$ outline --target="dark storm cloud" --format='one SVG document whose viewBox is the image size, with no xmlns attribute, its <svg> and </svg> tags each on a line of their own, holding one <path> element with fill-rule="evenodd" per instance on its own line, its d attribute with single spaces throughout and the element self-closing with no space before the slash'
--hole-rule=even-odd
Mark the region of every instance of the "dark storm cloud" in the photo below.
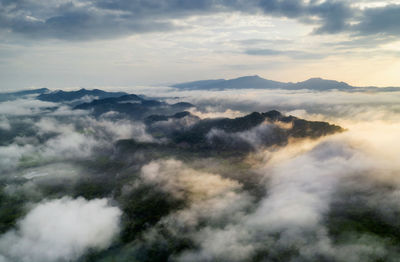
<svg viewBox="0 0 400 262">
<path fill-rule="evenodd" d="M 344 30 L 348 27 L 348 23 L 351 18 L 355 16 L 355 11 L 346 4 L 341 2 L 333 1 L 328 1 L 321 4 L 312 6 L 309 9 L 310 16 L 316 16 L 322 19 L 322 23 L 320 27 L 316 29 L 316 33 L 336 33 L 340 32 Z"/>
<path fill-rule="evenodd" d="M 400 5 L 390 5 L 383 7 L 366 9 L 363 15 L 361 22 L 354 27 L 357 32 L 362 35 L 379 35 L 396 36 L 400 34 L 400 19 L 399 21 L 400 13 Z"/>
<path fill-rule="evenodd" d="M 297 19 L 304 23 L 317 25 L 316 32 L 319 33 L 336 33 L 346 29 L 348 20 L 355 14 L 353 10 L 349 5 L 344 2 L 338 1 L 326 1 L 318 4 L 316 1 L 310 1 L 310 3 L 304 3 L 303 1 L 277 0 L 272 1 L 268 0 L 261 0 L 257 5 L 267 14 Z"/>
<path fill-rule="evenodd" d="M 50 3 L 6 2 L 2 2 L 0 12 L 0 24 L 4 29 L 33 38 L 53 38 L 75 40 L 83 39 L 115 37 L 133 32 L 142 33 L 140 32 L 163 31 L 169 30 L 173 27 L 169 21 L 159 21 L 153 18 L 140 17 L 130 12 L 115 11 L 97 8 L 90 2 L 83 1 L 80 6 L 71 2 L 57 6 Z"/>
<path fill-rule="evenodd" d="M 172 19 L 223 12 L 261 13 L 268 16 L 285 17 L 297 20 L 302 23 L 315 26 L 314 32 L 318 34 L 329 33 L 351 32 L 361 34 L 375 34 L 380 33 L 397 35 L 400 31 L 396 25 L 400 8 L 397 4 L 381 8 L 371 8 L 363 10 L 352 7 L 345 1 L 315 1 L 273 0 L 253 0 L 249 1 L 235 0 L 231 1 L 225 0 L 162 0 L 158 1 L 152 0 L 141 1 L 137 0 L 130 1 L 124 0 L 105 0 L 95 1 L 89 0 L 67 1 L 63 2 L 19 0 L 15 1 L 0 0 L 0 28 L 7 31 L 17 33 L 33 38 L 52 38 L 74 40 L 117 37 L 124 35 L 157 31 L 176 30 L 180 27 L 173 23 Z M 356 26 L 351 26 L 349 22 L 355 22 Z"/>
<path fill-rule="evenodd" d="M 171 30 L 181 28 L 172 23 L 171 19 L 184 17 L 196 14 L 206 14 L 214 12 L 238 9 L 238 5 L 232 1 L 214 1 L 206 0 L 196 1 L 180 0 L 172 1 L 168 0 L 160 1 L 129 1 L 121 0 L 111 1 L 105 0 L 99 1 L 81 0 L 59 4 L 53 2 L 20 0 L 16 1 L 0 0 L 0 28 L 34 38 L 53 38 L 73 40 L 116 37 L 129 34 Z"/>
<path fill-rule="evenodd" d="M 266 15 L 291 18 L 300 20 L 301 22 L 313 24 L 317 25 L 317 32 L 334 33 L 343 30 L 347 27 L 348 20 L 352 17 L 354 12 L 350 6 L 340 1 L 328 1 L 320 3 L 315 1 L 308 3 L 303 1 L 283 0 L 254 0 L 246 1 L 236 0 L 232 1 L 222 0 L 203 0 L 199 1 L 179 0 L 149 1 L 136 1 L 116 0 L 118 1 L 103 0 L 96 4 L 98 7 L 111 10 L 129 10 L 133 13 L 141 15 L 176 16 L 183 16 L 193 14 L 197 14 L 227 11 L 237 11 L 245 13 L 257 13 L 261 12 Z"/>
<path fill-rule="evenodd" d="M 0 23 L 3 29 L 33 37 L 47 37 L 65 39 L 98 38 L 111 37 L 128 34 L 176 29 L 169 19 L 198 14 L 206 14 L 225 11 L 239 11 L 247 13 L 263 12 L 267 15 L 281 16 L 303 20 L 312 23 L 321 24 L 320 31 L 334 32 L 341 29 L 349 16 L 350 10 L 347 6 L 339 2 L 316 4 L 306 4 L 301 1 L 281 1 L 277 0 L 269 1 L 246 1 L 206 0 L 196 1 L 182 0 L 144 1 L 108 0 L 94 1 L 82 0 L 78 2 L 69 2 L 62 4 L 57 4 L 50 2 L 37 2 L 23 0 L 13 1 L 1 0 Z M 318 17 L 320 21 L 314 21 L 308 18 L 310 15 Z"/>
</svg>

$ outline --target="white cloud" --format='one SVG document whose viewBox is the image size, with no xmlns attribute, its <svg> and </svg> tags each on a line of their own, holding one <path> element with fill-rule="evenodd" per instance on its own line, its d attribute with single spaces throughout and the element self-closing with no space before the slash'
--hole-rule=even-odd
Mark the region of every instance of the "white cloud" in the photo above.
<svg viewBox="0 0 400 262">
<path fill-rule="evenodd" d="M 9 231 L 0 237 L 0 250 L 3 255 L 3 260 L 15 262 L 42 262 L 69 261 L 77 259 L 85 253 L 89 248 L 100 249 L 108 247 L 113 239 L 119 233 L 119 220 L 122 212 L 117 208 L 110 206 L 105 199 L 86 200 L 82 198 L 75 199 L 65 198 L 42 202 L 35 207 L 21 220 L 18 223 L 17 229 Z"/>
<path fill-rule="evenodd" d="M 154 161 L 142 167 L 141 173 L 141 177 L 144 183 L 152 184 L 157 186 L 161 189 L 172 194 L 178 198 L 189 198 L 189 200 L 194 201 L 204 200 L 219 196 L 231 191 L 240 189 L 240 184 L 233 180 L 223 178 L 217 174 L 214 174 L 205 172 L 197 171 L 186 166 L 180 161 L 169 159 L 171 160 L 159 161 Z"/>
<path fill-rule="evenodd" d="M 42 112 L 47 107 L 52 107 L 57 106 L 57 104 L 50 102 L 46 102 L 33 99 L 19 99 L 17 100 L 11 101 L 7 101 L 0 103 L 0 110 L 1 114 L 8 115 L 29 115 L 38 114 Z"/>
<path fill-rule="evenodd" d="M 226 109 L 224 112 L 216 111 L 215 110 L 212 106 L 205 108 L 205 112 L 199 111 L 199 110 L 195 108 L 192 108 L 188 111 L 191 113 L 201 118 L 201 119 L 210 118 L 223 118 L 221 117 L 229 118 L 233 118 L 240 117 L 244 115 L 243 112 L 241 112 L 237 110 Z"/>
<path fill-rule="evenodd" d="M 394 212 L 400 210 L 398 204 L 394 204 L 393 199 L 397 197 L 399 190 L 384 192 L 374 189 L 375 182 L 384 181 L 396 187 L 400 187 L 399 179 L 392 172 L 399 169 L 398 163 L 387 163 L 388 155 L 398 156 L 398 146 L 388 152 L 383 148 L 390 147 L 390 143 L 382 143 L 382 141 L 393 141 L 397 134 L 393 128 L 382 126 L 389 138 L 372 138 L 371 144 L 362 139 L 362 144 L 356 137 L 359 132 L 353 131 L 311 143 L 306 141 L 304 146 L 295 143 L 274 152 L 266 152 L 267 156 L 262 160 L 265 166 L 257 171 L 265 176 L 267 193 L 251 212 L 242 214 L 232 221 L 229 216 L 219 227 L 209 221 L 204 228 L 198 230 L 191 235 L 200 248 L 183 252 L 177 259 L 181 261 L 240 261 L 249 260 L 257 251 L 264 250 L 267 257 L 272 259 L 291 249 L 299 252 L 297 257 L 308 261 L 321 257 L 326 257 L 349 261 L 371 261 L 375 258 L 383 257 L 388 251 L 378 238 L 362 234 L 339 244 L 334 243 L 328 233 L 326 222 L 332 200 L 340 189 L 346 187 L 352 188 L 356 185 L 370 192 L 364 202 L 381 213 L 387 223 L 394 223 Z M 359 175 L 371 183 L 370 188 L 360 182 Z M 237 211 L 230 214 L 237 215 Z"/>
<path fill-rule="evenodd" d="M 89 111 L 85 110 L 74 110 L 72 109 L 68 106 L 63 105 L 58 108 L 53 112 L 52 112 L 47 115 L 56 116 L 81 116 L 89 114 Z"/>
<path fill-rule="evenodd" d="M 255 149 L 259 149 L 265 146 L 282 142 L 282 140 L 277 132 L 278 129 L 276 125 L 271 123 L 265 122 L 249 130 L 233 133 L 229 133 L 219 129 L 212 129 L 206 134 L 207 141 L 211 144 L 215 143 L 215 141 L 222 140 L 226 144 L 234 147 L 239 146 L 242 144 L 248 145 Z"/>
<path fill-rule="evenodd" d="M 6 130 L 10 130 L 11 128 L 10 122 L 9 121 L 5 116 L 1 115 L 0 118 L 0 129 Z"/>
<path fill-rule="evenodd" d="M 22 146 L 14 144 L 9 144 L 11 145 L 4 146 L 0 146 L 0 170 L 2 171 L 11 169 L 16 167 L 18 163 L 19 160 L 26 154 L 32 154 L 34 151 L 34 147 L 31 145 L 22 145 Z"/>
<path fill-rule="evenodd" d="M 108 120 L 105 118 L 99 120 L 95 120 L 91 119 L 91 121 L 93 128 L 103 128 L 109 133 L 113 135 L 113 140 L 122 139 L 133 139 L 140 142 L 155 142 L 154 138 L 146 132 L 146 126 L 142 122 L 136 121 L 123 120 L 113 121 Z"/>
</svg>

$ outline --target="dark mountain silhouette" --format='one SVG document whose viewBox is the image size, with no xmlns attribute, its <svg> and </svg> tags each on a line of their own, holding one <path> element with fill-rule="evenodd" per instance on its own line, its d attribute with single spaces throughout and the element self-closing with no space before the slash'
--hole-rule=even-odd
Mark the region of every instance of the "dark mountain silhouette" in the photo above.
<svg viewBox="0 0 400 262">
<path fill-rule="evenodd" d="M 0 102 L 3 101 L 13 100 L 24 97 L 28 95 L 32 95 L 43 94 L 49 92 L 49 89 L 45 88 L 41 88 L 39 89 L 25 90 L 14 92 L 0 93 Z"/>
<path fill-rule="evenodd" d="M 76 91 L 66 91 L 60 90 L 41 94 L 36 98 L 43 101 L 54 102 L 70 102 L 74 100 L 80 99 L 86 96 L 88 96 L 95 97 L 100 99 L 105 98 L 115 97 L 119 97 L 128 94 L 124 92 L 109 92 L 97 89 L 89 90 L 85 89 L 81 89 Z"/>
<path fill-rule="evenodd" d="M 254 76 L 246 76 L 228 80 L 221 79 L 217 80 L 208 80 L 191 82 L 178 84 L 171 86 L 176 88 L 185 89 L 213 90 L 234 89 L 244 89 L 248 88 L 263 89 L 269 89 L 286 88 L 288 84 L 265 79 L 264 79 L 256 75 Z"/>
<path fill-rule="evenodd" d="M 320 78 L 312 78 L 302 82 L 293 83 L 289 82 L 288 83 L 269 80 L 260 77 L 256 75 L 252 76 L 246 76 L 227 80 L 223 79 L 213 80 L 207 80 L 183 83 L 172 85 L 172 87 L 187 90 L 214 90 L 237 89 L 280 89 L 295 90 L 306 89 L 318 91 L 338 90 L 350 92 L 387 92 L 400 91 L 400 88 L 396 87 L 388 87 L 384 88 L 372 87 L 355 87 L 343 82 L 332 80 L 327 80 Z"/>
<path fill-rule="evenodd" d="M 340 82 L 332 80 L 327 80 L 320 78 L 312 78 L 305 81 L 296 83 L 295 84 L 289 84 L 289 86 L 292 85 L 293 90 L 294 89 L 304 89 L 321 90 L 319 91 L 336 89 L 341 90 L 350 90 L 356 87 L 353 87 L 344 82 Z"/>
<path fill-rule="evenodd" d="M 172 104 L 156 100 L 148 100 L 141 97 L 137 95 L 131 94 L 129 95 L 125 95 L 118 97 L 113 97 L 93 100 L 92 102 L 80 104 L 74 107 L 74 109 L 87 110 L 91 110 L 95 116 L 99 116 L 110 111 L 119 113 L 127 116 L 132 119 L 141 120 L 146 117 L 151 115 L 158 114 L 161 112 L 169 114 L 173 114 L 195 106 L 189 103 L 183 102 Z"/>
<path fill-rule="evenodd" d="M 297 118 L 293 116 L 286 116 L 277 111 L 273 110 L 268 112 L 262 113 L 255 112 L 245 116 L 232 119 L 228 118 L 217 118 L 198 120 L 193 124 L 184 128 L 176 128 L 180 124 L 185 124 L 185 122 L 173 122 L 174 130 L 166 125 L 159 124 L 174 119 L 180 119 L 186 117 L 196 117 L 187 112 L 180 113 L 173 116 L 151 116 L 147 118 L 145 122 L 150 133 L 156 132 L 157 137 L 167 137 L 173 144 L 185 147 L 200 149 L 233 150 L 248 151 L 254 149 L 254 145 L 251 140 L 251 136 L 257 136 L 257 146 L 261 146 L 284 145 L 288 143 L 289 138 L 315 138 L 344 131 L 340 126 L 333 125 L 326 122 L 314 121 L 309 121 Z M 159 127 L 164 127 L 164 132 L 162 135 L 163 129 Z"/>
</svg>

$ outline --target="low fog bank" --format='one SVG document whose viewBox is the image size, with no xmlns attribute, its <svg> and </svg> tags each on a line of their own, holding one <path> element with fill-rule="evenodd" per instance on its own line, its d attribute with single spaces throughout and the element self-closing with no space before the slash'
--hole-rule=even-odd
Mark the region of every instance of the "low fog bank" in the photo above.
<svg viewBox="0 0 400 262">
<path fill-rule="evenodd" d="M 150 125 L 145 121 L 129 119 L 114 111 L 93 117 L 90 110 L 74 110 L 70 104 L 38 101 L 28 98 L 0 103 L 0 249 L 0 262 L 103 261 L 378 261 L 400 261 L 400 165 L 397 159 L 400 154 L 399 135 L 399 93 L 361 93 L 246 90 L 201 92 L 166 89 L 156 92 L 144 89 L 142 93 L 150 97 L 160 97 L 171 103 L 185 101 L 197 105 L 181 118 L 168 117 Z M 286 143 L 265 146 L 265 141 L 273 138 L 275 129 L 290 130 L 292 122 L 286 124 L 265 122 L 248 130 L 237 132 L 212 129 L 205 135 L 208 142 L 218 140 L 246 143 L 252 147 L 250 151 L 238 152 L 238 148 L 215 151 L 180 144 L 172 145 L 170 140 L 161 137 L 159 133 L 172 134 L 192 128 L 202 119 L 226 117 L 235 118 L 256 111 L 265 112 L 275 108 L 290 115 L 313 120 L 322 120 L 341 125 L 346 131 L 319 137 L 290 137 Z"/>
<path fill-rule="evenodd" d="M 248 89 L 228 90 L 216 91 L 210 90 L 206 92 L 199 90 L 178 90 L 173 88 L 155 87 L 149 88 L 138 88 L 137 91 L 151 97 L 157 97 L 167 99 L 167 101 L 186 101 L 194 104 L 198 108 L 193 112 L 198 112 L 198 115 L 203 118 L 210 117 L 235 117 L 256 111 L 261 112 L 272 110 L 277 110 L 282 112 L 311 120 L 329 120 L 334 122 L 342 119 L 351 119 L 356 122 L 362 122 L 372 120 L 392 120 L 394 121 L 399 119 L 400 108 L 398 104 L 400 97 L 400 92 L 381 93 L 371 92 L 350 93 L 336 90 L 332 90 L 323 92 L 308 90 L 268 90 Z"/>
</svg>

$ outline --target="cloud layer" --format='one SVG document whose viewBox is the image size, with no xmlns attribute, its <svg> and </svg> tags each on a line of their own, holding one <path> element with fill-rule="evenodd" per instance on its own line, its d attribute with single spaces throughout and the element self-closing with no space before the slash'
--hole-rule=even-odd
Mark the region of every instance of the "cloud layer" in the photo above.
<svg viewBox="0 0 400 262">
<path fill-rule="evenodd" d="M 0 23 L 3 29 L 22 34 L 28 37 L 39 38 L 54 38 L 74 40 L 115 37 L 129 34 L 156 31 L 179 30 L 180 26 L 174 22 L 174 19 L 192 16 L 225 12 L 239 12 L 251 14 L 262 13 L 268 16 L 283 17 L 295 19 L 302 23 L 314 25 L 316 33 L 328 33 L 351 32 L 366 35 L 381 34 L 398 35 L 397 24 L 395 17 L 399 9 L 398 5 L 389 5 L 384 7 L 360 9 L 344 1 L 290 1 L 286 0 L 250 1 L 230 1 L 220 0 L 216 1 L 204 0 L 194 2 L 169 0 L 157 1 L 132 1 L 118 0 L 110 1 L 106 0 L 98 1 L 83 0 L 75 1 L 46 1 L 42 2 L 24 0 L 14 1 L 3 1 L 1 3 Z"/>
<path fill-rule="evenodd" d="M 204 92 L 163 89 L 148 90 L 146 95 L 163 97 L 169 101 L 190 101 L 199 106 L 191 111 L 200 118 L 186 114 L 182 119 L 156 116 L 152 128 L 144 123 L 130 120 L 112 112 L 94 118 L 89 112 L 74 113 L 68 105 L 62 104 L 64 114 L 54 114 L 57 110 L 40 105 L 21 114 L 6 113 L 1 119 L 2 144 L 0 148 L 0 167 L 2 172 L 0 186 L 0 261 L 12 262 L 93 261 L 226 261 L 271 261 L 282 259 L 289 261 L 398 261 L 400 257 L 398 248 L 400 227 L 398 220 L 400 187 L 398 156 L 399 110 L 397 103 L 399 93 L 351 93 L 335 91 L 320 92 L 277 90 L 229 90 Z M 212 143 L 219 140 L 244 144 L 255 149 L 250 153 L 239 153 L 234 150 L 222 150 L 217 153 L 157 138 L 160 132 L 171 133 L 193 126 L 201 118 L 245 115 L 253 111 L 267 111 L 276 107 L 291 114 L 312 119 L 327 120 L 347 128 L 346 132 L 316 139 L 306 138 L 290 139 L 283 145 L 269 147 L 260 145 L 271 138 L 278 123 L 266 122 L 241 132 L 231 132 L 213 128 L 208 133 L 208 142 Z M 17 99 L 14 108 L 20 103 L 34 105 Z M 290 123 L 278 127 L 290 128 Z"/>
</svg>

